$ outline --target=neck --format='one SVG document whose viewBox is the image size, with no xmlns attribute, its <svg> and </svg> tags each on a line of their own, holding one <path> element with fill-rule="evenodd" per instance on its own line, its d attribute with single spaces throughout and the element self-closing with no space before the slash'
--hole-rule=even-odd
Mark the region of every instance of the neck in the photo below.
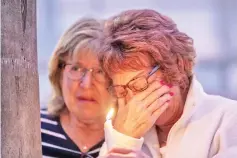
<svg viewBox="0 0 237 158">
<path fill-rule="evenodd" d="M 62 123 L 63 124 L 76 130 L 76 131 L 81 130 L 85 132 L 96 132 L 103 131 L 105 119 L 103 118 L 85 119 L 79 119 L 74 115 L 68 111 L 66 109 L 60 116 L 60 120 Z"/>
<path fill-rule="evenodd" d="M 87 120 L 80 119 L 68 111 L 65 111 L 61 113 L 60 117 L 60 121 L 62 125 L 63 128 L 67 134 L 69 136 L 82 152 L 86 152 L 93 146 L 99 142 L 104 139 L 104 123 L 105 119 L 103 118 L 98 118 Z"/>
</svg>

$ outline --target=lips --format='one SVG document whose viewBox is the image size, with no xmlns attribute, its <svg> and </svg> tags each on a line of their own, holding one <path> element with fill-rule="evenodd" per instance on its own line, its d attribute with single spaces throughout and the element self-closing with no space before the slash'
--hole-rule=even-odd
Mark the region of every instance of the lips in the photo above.
<svg viewBox="0 0 237 158">
<path fill-rule="evenodd" d="M 78 96 L 77 99 L 81 101 L 86 101 L 95 102 L 96 100 L 94 98 L 86 96 Z"/>
</svg>

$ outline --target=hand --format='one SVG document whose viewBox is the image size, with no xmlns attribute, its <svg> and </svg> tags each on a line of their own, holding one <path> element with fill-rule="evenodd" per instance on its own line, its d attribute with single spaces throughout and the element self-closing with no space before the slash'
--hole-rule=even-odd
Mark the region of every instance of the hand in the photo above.
<svg viewBox="0 0 237 158">
<path fill-rule="evenodd" d="M 135 138 L 139 138 L 143 137 L 148 130 L 152 127 L 160 115 L 167 109 L 169 104 L 168 102 L 172 97 L 172 93 L 170 93 L 170 89 L 168 85 L 163 85 L 158 81 L 153 81 L 146 90 L 143 91 L 135 95 L 128 101 L 126 105 L 125 104 L 125 99 L 123 98 L 119 98 L 118 101 L 118 111 L 114 121 L 114 128 L 121 133 Z"/>
<path fill-rule="evenodd" d="M 111 150 L 106 156 L 100 157 L 98 158 L 150 158 L 150 157 L 146 155 L 146 154 L 141 151 L 136 151 L 128 149 L 122 148 L 115 148 Z"/>
</svg>

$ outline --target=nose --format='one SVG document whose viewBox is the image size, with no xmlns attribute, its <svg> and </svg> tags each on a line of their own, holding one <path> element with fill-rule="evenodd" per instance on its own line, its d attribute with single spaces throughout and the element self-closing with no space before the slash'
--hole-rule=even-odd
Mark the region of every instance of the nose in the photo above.
<svg viewBox="0 0 237 158">
<path fill-rule="evenodd" d="M 83 77 L 82 77 L 80 85 L 81 87 L 86 89 L 91 88 L 92 84 L 92 73 L 89 71 L 87 71 Z"/>
</svg>

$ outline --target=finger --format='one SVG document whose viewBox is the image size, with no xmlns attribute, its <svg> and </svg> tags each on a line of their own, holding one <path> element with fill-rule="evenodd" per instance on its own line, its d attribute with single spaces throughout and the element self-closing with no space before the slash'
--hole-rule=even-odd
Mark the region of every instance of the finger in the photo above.
<svg viewBox="0 0 237 158">
<path fill-rule="evenodd" d="M 168 108 L 170 104 L 168 103 L 170 102 L 167 102 L 163 104 L 160 108 L 153 112 L 152 117 L 154 122 L 155 121 L 159 118 L 159 116 L 165 112 Z"/>
<path fill-rule="evenodd" d="M 160 81 L 155 81 L 153 82 L 149 85 L 147 89 L 141 92 L 136 94 L 133 98 L 139 98 L 139 100 L 143 100 L 144 99 L 150 94 L 154 91 L 160 88 L 161 86 L 162 88 L 162 83 L 161 85 Z"/>
<path fill-rule="evenodd" d="M 164 111 L 165 113 L 165 111 L 168 107 L 169 106 L 169 102 L 165 102 L 165 103 L 157 108 L 156 109 L 153 113 L 147 110 L 142 113 L 143 114 L 139 115 L 139 118 L 135 120 L 137 121 L 135 122 L 140 122 L 134 125 L 137 125 L 133 128 L 136 128 L 138 132 L 140 130 L 144 131 L 142 130 L 146 129 L 150 129 L 153 126 L 155 122 Z"/>
<path fill-rule="evenodd" d="M 127 154 L 113 153 L 108 153 L 110 154 L 106 155 L 106 158 L 137 158 L 136 155 L 137 154 L 131 153 Z"/>
<path fill-rule="evenodd" d="M 151 114 L 157 110 L 167 102 L 171 100 L 172 97 L 170 93 L 168 93 L 164 95 L 159 98 L 152 103 L 147 109 Z"/>
<path fill-rule="evenodd" d="M 150 158 L 150 157 L 146 155 L 146 154 L 141 151 L 137 150 L 139 151 L 130 150 L 132 149 L 120 148 L 113 148 L 109 153 L 109 154 L 111 157 L 115 156 L 116 158 L 120 157 L 118 158 L 126 158 L 124 157 L 129 158 Z M 117 151 L 117 150 L 122 151 L 122 150 L 126 150 L 126 152 L 128 151 L 128 153 L 120 153 L 118 152 Z M 112 152 L 115 151 L 116 151 L 116 152 Z"/>
<path fill-rule="evenodd" d="M 125 148 L 114 148 L 110 150 L 109 153 L 116 153 L 127 154 L 131 152 L 133 152 L 133 150 Z"/>
<path fill-rule="evenodd" d="M 125 106 L 125 98 L 118 98 L 118 107 L 120 108 L 124 108 Z"/>
<path fill-rule="evenodd" d="M 166 94 L 170 91 L 170 88 L 168 86 L 164 85 L 165 86 L 162 86 L 158 89 L 154 91 L 143 100 L 144 104 L 145 107 L 149 107 L 151 104 L 161 97 Z"/>
</svg>

